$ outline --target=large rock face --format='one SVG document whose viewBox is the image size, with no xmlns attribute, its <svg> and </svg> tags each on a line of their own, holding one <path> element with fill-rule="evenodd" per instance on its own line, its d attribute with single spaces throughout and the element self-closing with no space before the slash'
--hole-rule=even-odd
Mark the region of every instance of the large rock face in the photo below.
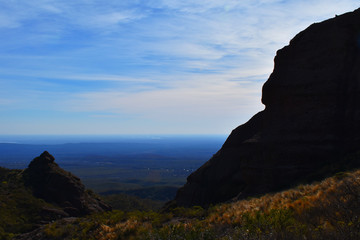
<svg viewBox="0 0 360 240">
<path fill-rule="evenodd" d="M 350 157 L 360 150 L 360 8 L 358 10 L 312 25 L 292 39 L 290 44 L 277 52 L 274 70 L 263 87 L 262 102 L 266 107 L 246 123 L 233 130 L 221 149 L 209 161 L 188 177 L 186 185 L 177 192 L 176 201 L 178 205 L 205 205 L 229 200 L 235 197 L 242 198 L 278 190 L 300 182 L 307 182 L 347 168 L 360 166 L 359 161 Z"/>
<path fill-rule="evenodd" d="M 31 187 L 35 196 L 41 198 L 50 203 L 54 203 L 64 209 L 65 212 L 71 216 L 79 216 L 96 212 L 100 212 L 112 209 L 89 191 L 85 191 L 85 186 L 81 183 L 80 179 L 74 175 L 60 168 L 54 161 L 54 157 L 46 151 L 36 158 L 35 158 L 23 172 L 23 177 L 27 185 Z"/>
</svg>

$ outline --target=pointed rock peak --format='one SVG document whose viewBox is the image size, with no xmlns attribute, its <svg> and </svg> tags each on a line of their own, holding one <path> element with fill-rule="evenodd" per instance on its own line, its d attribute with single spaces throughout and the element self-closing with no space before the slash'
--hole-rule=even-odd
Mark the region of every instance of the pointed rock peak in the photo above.
<svg viewBox="0 0 360 240">
<path fill-rule="evenodd" d="M 54 162 L 55 158 L 47 151 L 44 151 L 40 156 L 40 158 L 42 158 L 48 161 L 49 162 Z"/>
<path fill-rule="evenodd" d="M 46 151 L 44 151 L 40 156 L 33 159 L 30 163 L 28 167 L 30 168 L 36 165 L 46 165 L 54 163 L 55 158 L 48 152 Z"/>
<path fill-rule="evenodd" d="M 25 184 L 31 188 L 36 197 L 41 198 L 50 203 L 56 204 L 71 216 L 81 216 L 89 213 L 106 211 L 111 209 L 111 207 L 104 203 L 99 199 L 85 191 L 85 187 L 82 183 L 80 179 L 71 173 L 61 168 L 58 164 L 54 162 L 55 159 L 49 152 L 45 151 L 40 155 L 32 160 L 27 169 L 24 170 L 23 177 Z"/>
</svg>

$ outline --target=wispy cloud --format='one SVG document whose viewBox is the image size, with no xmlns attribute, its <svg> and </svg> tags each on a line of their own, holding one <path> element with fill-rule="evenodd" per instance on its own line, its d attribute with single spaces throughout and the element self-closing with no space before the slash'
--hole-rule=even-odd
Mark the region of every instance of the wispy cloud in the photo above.
<svg viewBox="0 0 360 240">
<path fill-rule="evenodd" d="M 277 49 L 282 48 L 297 33 L 311 24 L 354 9 L 359 6 L 358 0 L 311 0 L 307 1 L 293 0 L 231 0 L 227 1 L 207 0 L 183 1 L 179 0 L 119 1 L 82 0 L 76 1 L 42 0 L 25 1 L 15 0 L 0 0 L 0 77 L 1 93 L 0 112 L 6 111 L 8 121 L 2 124 L 1 134 L 10 121 L 33 111 L 40 111 L 42 119 L 54 119 L 49 116 L 62 116 L 66 121 L 63 130 L 80 127 L 83 131 L 97 119 L 122 119 L 125 127 L 115 131 L 130 133 L 145 121 L 153 131 L 172 132 L 214 132 L 214 125 L 221 125 L 217 132 L 227 132 L 264 107 L 260 104 L 261 86 L 273 69 L 273 58 Z M 101 121 L 95 126 L 112 132 L 116 125 L 115 120 L 107 128 L 101 126 Z"/>
</svg>

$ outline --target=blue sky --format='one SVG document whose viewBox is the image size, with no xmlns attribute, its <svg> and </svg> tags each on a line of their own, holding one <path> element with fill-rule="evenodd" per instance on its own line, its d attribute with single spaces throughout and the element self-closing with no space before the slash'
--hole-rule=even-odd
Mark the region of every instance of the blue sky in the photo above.
<svg viewBox="0 0 360 240">
<path fill-rule="evenodd" d="M 150 0 L 146 1 L 128 0 L 117 1 L 83 0 L 72 1 L 56 0 L 0 0 L 0 134 L 228 134 L 232 129 L 245 122 L 257 112 L 263 109 L 261 102 L 261 87 L 272 71 L 276 50 L 285 46 L 294 35 L 313 23 L 324 20 L 360 7 L 359 0 L 191 0 Z"/>
</svg>

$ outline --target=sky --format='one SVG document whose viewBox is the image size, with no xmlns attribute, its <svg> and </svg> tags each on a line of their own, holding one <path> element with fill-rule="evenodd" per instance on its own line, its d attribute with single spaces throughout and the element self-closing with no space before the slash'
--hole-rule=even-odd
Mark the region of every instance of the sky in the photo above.
<svg viewBox="0 0 360 240">
<path fill-rule="evenodd" d="M 228 134 L 236 127 L 264 108 L 261 102 L 261 88 L 273 69 L 273 60 L 277 50 L 285 46 L 298 33 L 313 23 L 325 20 L 360 7 L 359 0 L 148 0 L 144 1 L 132 0 L 77 0 L 73 1 L 55 0 L 0 0 L 0 134 Z"/>
</svg>

